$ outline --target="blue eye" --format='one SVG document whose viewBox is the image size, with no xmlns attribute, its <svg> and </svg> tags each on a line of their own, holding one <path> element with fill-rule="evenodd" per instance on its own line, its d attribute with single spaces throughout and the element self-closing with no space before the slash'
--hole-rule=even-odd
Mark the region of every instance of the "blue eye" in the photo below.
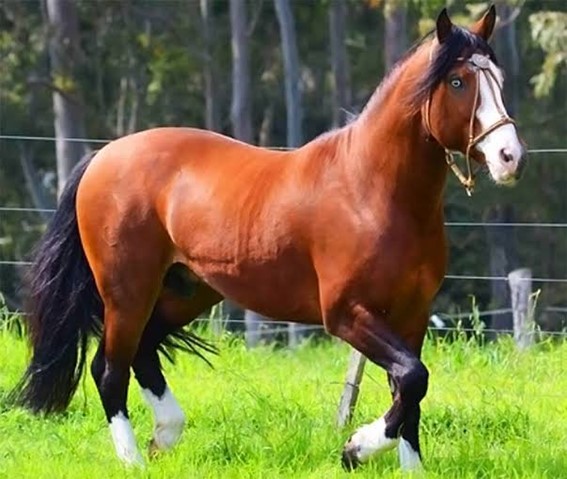
<svg viewBox="0 0 567 479">
<path fill-rule="evenodd" d="M 462 88 L 463 86 L 463 82 L 460 78 L 456 77 L 454 77 L 450 79 L 450 84 L 453 88 L 458 89 Z"/>
</svg>

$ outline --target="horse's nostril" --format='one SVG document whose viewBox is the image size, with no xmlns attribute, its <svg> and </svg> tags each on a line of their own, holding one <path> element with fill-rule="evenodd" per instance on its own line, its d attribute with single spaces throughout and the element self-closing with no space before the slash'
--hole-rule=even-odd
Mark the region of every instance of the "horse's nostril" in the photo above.
<svg viewBox="0 0 567 479">
<path fill-rule="evenodd" d="M 500 155 L 502 159 L 505 163 L 509 163 L 510 162 L 514 159 L 512 155 L 508 153 L 504 150 L 504 149 L 500 151 Z"/>
</svg>

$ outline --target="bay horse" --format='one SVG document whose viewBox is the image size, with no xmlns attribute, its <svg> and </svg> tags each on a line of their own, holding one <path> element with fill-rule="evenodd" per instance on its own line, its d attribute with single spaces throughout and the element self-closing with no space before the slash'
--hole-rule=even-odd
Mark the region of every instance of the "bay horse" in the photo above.
<svg viewBox="0 0 567 479">
<path fill-rule="evenodd" d="M 387 371 L 393 402 L 386 414 L 355 431 L 344 447 L 341 463 L 350 470 L 375 454 L 397 446 L 403 470 L 421 467 L 419 439 L 420 403 L 428 388 L 428 370 L 419 358 L 428 322 L 428 310 L 445 274 L 447 258 L 442 199 L 448 171 L 452 167 L 469 193 L 474 183 L 470 162 L 486 166 L 497 184 L 512 185 L 518 180 L 525 162 L 524 147 L 502 101 L 503 76 L 488 41 L 497 18 L 493 6 L 469 30 L 453 25 L 445 9 L 438 16 L 434 33 L 413 47 L 387 75 L 358 118 L 343 128 L 329 132 L 293 151 L 275 151 L 252 146 L 212 132 L 189 128 L 156 128 L 116 139 L 77 166 L 60 199 L 60 205 L 36 251 L 30 272 L 28 326 L 33 352 L 29 367 L 14 393 L 20 403 L 36 412 L 52 413 L 67 408 L 85 366 L 88 337 L 93 334 L 102 336 L 91 366 L 118 457 L 128 464 L 143 463 L 127 413 L 127 392 L 131 367 L 156 420 L 150 447 L 153 452 L 172 448 L 182 433 L 185 416 L 162 375 L 158 350 L 169 353 L 172 346 L 200 353 L 212 348 L 182 328 L 224 297 L 272 318 L 324 325 L 327 332 L 343 340 Z M 464 152 L 468 173 L 462 173 L 453 160 L 452 151 Z"/>
</svg>

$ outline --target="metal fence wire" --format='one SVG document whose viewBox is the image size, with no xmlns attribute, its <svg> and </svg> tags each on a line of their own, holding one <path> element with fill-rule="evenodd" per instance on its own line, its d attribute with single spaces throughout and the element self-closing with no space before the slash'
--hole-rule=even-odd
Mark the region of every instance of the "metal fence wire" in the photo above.
<svg viewBox="0 0 567 479">
<path fill-rule="evenodd" d="M 516 222 L 512 223 L 492 222 L 467 222 L 449 221 L 444 224 L 449 228 L 467 228 L 490 227 L 567 229 L 567 223 L 561 222 Z M 430 330 L 439 333 L 474 333 L 478 329 L 441 325 L 438 321 L 456 321 L 460 319 L 470 318 L 474 313 L 467 312 L 456 315 L 441 313 L 433 314 L 430 323 Z M 261 335 L 275 335 L 288 332 L 289 322 L 271 320 L 262 325 L 258 332 Z M 0 134 L 0 140 L 22 142 L 54 142 L 59 140 L 53 136 L 15 135 Z M 9 205 L 0 206 L 0 213 L 23 213 L 50 214 L 56 211 L 52 208 L 39 208 Z M 508 281 L 508 277 L 504 276 L 480 275 L 465 275 L 447 274 L 444 279 L 449 280 L 498 281 Z M 527 150 L 529 154 L 535 155 L 567 153 L 567 148 L 536 148 Z M 95 145 L 104 145 L 113 139 L 89 138 L 64 138 L 65 141 L 88 143 Z M 567 278 L 532 277 L 527 280 L 537 283 L 546 283 L 567 284 Z M 0 260 L 0 273 L 2 266 L 20 267 L 24 268 L 30 265 L 30 261 L 18 260 Z M 511 313 L 511 308 L 475 313 L 478 318 Z M 223 324 L 246 324 L 245 318 L 216 318 Z M 316 325 L 297 325 L 300 331 L 307 332 L 322 331 L 324 327 Z M 545 311 L 567 315 L 567 307 L 549 306 Z M 514 334 L 513 330 L 498 330 L 483 328 L 482 331 L 486 333 L 503 334 Z M 567 331 L 545 331 L 544 335 L 567 337 Z M 290 150 L 293 148 L 281 147 L 274 147 L 271 149 Z M 198 318 L 198 322 L 209 321 L 209 318 Z"/>
</svg>

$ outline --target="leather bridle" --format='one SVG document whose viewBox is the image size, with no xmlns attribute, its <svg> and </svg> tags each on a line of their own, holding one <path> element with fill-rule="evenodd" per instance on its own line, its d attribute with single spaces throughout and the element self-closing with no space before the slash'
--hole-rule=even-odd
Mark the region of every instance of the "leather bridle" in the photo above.
<svg viewBox="0 0 567 479">
<path fill-rule="evenodd" d="M 498 128 L 507 124 L 515 124 L 515 122 L 501 106 L 496 96 L 498 93 L 502 94 L 499 82 L 490 68 L 490 60 L 488 56 L 475 53 L 466 61 L 472 65 L 475 72 L 475 90 L 474 101 L 469 124 L 469 133 L 465 156 L 467 174 L 465 175 L 456 162 L 454 158 L 454 153 L 446 147 L 432 133 L 430 121 L 431 93 L 424 105 L 423 117 L 428 135 L 436 141 L 445 150 L 445 159 L 448 165 L 464 187 L 468 195 L 471 196 L 474 189 L 475 183 L 474 172 L 472 171 L 470 154 L 473 147 L 477 145 L 481 140 Z M 474 123 L 480 95 L 480 75 L 484 74 L 501 118 L 476 136 L 474 134 Z M 499 92 L 495 92 L 493 85 L 489 78 L 493 78 L 494 82 L 499 88 Z M 465 61 L 465 58 L 459 58 L 458 61 Z"/>
</svg>

